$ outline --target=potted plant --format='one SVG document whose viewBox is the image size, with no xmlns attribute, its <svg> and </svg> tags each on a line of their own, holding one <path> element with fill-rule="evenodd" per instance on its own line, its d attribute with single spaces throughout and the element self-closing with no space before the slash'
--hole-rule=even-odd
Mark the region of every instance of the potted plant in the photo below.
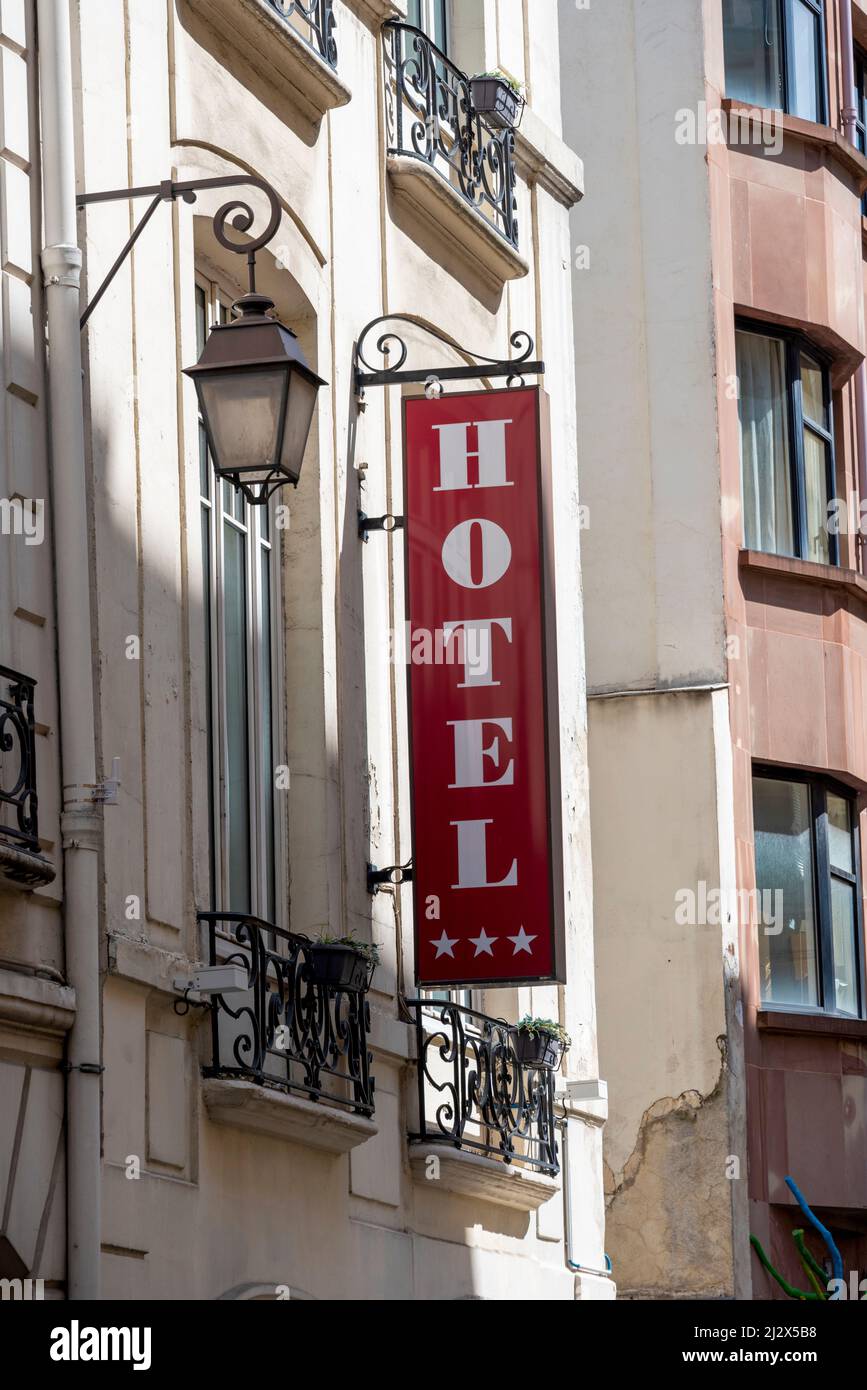
<svg viewBox="0 0 867 1390">
<path fill-rule="evenodd" d="M 501 71 L 497 70 L 476 75 L 470 79 L 470 93 L 474 113 L 485 116 L 491 125 L 501 128 L 516 128 L 520 123 L 525 102 L 520 83 Z"/>
<path fill-rule="evenodd" d="M 559 1023 L 553 1020 L 525 1015 L 513 1029 L 514 1046 L 517 1059 L 524 1066 L 555 1068 L 559 1063 L 561 1056 L 571 1046 L 571 1040 L 568 1034 Z"/>
<path fill-rule="evenodd" d="M 315 983 L 343 991 L 361 991 L 368 988 L 379 959 L 379 950 L 375 944 L 358 941 L 352 934 L 336 938 L 324 934 L 310 944 L 309 959 L 311 977 Z"/>
</svg>

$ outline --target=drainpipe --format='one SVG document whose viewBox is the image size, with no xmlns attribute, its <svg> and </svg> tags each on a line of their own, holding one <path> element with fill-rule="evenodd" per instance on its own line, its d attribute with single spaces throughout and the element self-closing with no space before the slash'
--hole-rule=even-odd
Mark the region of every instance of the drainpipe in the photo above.
<svg viewBox="0 0 867 1390">
<path fill-rule="evenodd" d="M 586 1273 L 596 1276 L 610 1279 L 612 1272 L 611 1260 L 604 1254 L 606 1265 L 604 1269 L 578 1264 L 573 1257 L 573 1227 L 572 1202 L 573 1198 L 569 1149 L 569 1117 L 562 1117 L 557 1121 L 561 1142 L 561 1163 L 564 1212 L 564 1257 L 567 1268 L 573 1273 Z"/>
<path fill-rule="evenodd" d="M 839 0 L 839 6 L 842 66 L 841 78 L 844 98 L 841 115 L 844 136 L 851 144 L 856 145 L 856 124 L 854 50 L 852 11 L 852 0 Z M 859 502 L 867 501 L 867 365 L 862 361 L 854 380 L 856 422 Z M 864 569 L 864 539 L 859 526 L 856 532 L 859 552 L 858 559 L 860 569 Z"/>
<path fill-rule="evenodd" d="M 79 287 L 82 256 L 77 244 L 72 73 L 68 0 L 37 0 L 44 221 L 44 248 L 41 255 L 47 312 L 50 451 L 54 541 L 63 805 L 61 824 L 64 859 L 64 924 L 66 976 L 76 995 L 76 1015 L 67 1043 L 66 1138 L 67 1194 L 67 1290 L 69 1299 L 98 1299 L 101 1232 L 99 921 L 99 851 L 101 840 L 101 812 L 94 800 L 96 775 L 91 608 L 86 491 Z"/>
<path fill-rule="evenodd" d="M 857 109 L 854 98 L 855 92 L 854 49 L 852 10 L 852 0 L 839 0 L 839 19 L 842 62 L 841 78 L 844 98 L 841 110 L 841 117 L 844 137 L 852 144 L 856 144 L 856 131 Z"/>
</svg>

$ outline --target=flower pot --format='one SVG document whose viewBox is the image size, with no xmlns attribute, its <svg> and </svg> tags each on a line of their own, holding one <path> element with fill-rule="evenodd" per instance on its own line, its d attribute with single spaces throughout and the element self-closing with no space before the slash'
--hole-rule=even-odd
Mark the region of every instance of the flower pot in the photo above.
<svg viewBox="0 0 867 1390">
<path fill-rule="evenodd" d="M 491 125 L 500 128 L 516 128 L 520 123 L 524 105 L 524 97 L 502 79 L 494 77 L 479 77 L 471 79 L 470 84 L 471 99 L 474 112 L 484 116 Z"/>
<path fill-rule="evenodd" d="M 309 961 L 311 978 L 315 983 L 337 990 L 359 992 L 367 988 L 369 975 L 369 965 L 367 959 L 350 945 L 331 943 L 317 943 L 310 946 Z"/>
<path fill-rule="evenodd" d="M 562 1050 L 562 1045 L 559 1039 L 547 1032 L 531 1033 L 524 1029 L 516 1029 L 513 1033 L 514 1047 L 517 1059 L 525 1067 L 557 1067 Z"/>
</svg>

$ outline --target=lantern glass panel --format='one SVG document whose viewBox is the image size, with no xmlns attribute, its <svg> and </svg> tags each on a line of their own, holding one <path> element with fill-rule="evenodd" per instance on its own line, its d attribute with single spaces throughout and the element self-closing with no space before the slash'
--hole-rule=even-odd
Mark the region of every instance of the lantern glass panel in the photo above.
<svg viewBox="0 0 867 1390">
<path fill-rule="evenodd" d="M 293 371 L 290 378 L 288 403 L 281 461 L 281 470 L 297 481 L 302 466 L 303 456 L 310 430 L 318 392 L 318 384 L 297 371 Z"/>
<path fill-rule="evenodd" d="M 280 416 L 285 390 L 285 372 L 273 370 L 205 374 L 197 381 L 203 412 L 209 428 L 216 469 L 222 473 L 237 471 L 244 475 L 245 481 L 267 476 L 275 468 Z"/>
</svg>

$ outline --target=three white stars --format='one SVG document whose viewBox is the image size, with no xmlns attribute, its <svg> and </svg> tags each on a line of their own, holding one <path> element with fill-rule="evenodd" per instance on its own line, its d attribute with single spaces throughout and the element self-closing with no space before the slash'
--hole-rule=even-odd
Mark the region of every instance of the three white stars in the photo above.
<svg viewBox="0 0 867 1390">
<path fill-rule="evenodd" d="M 517 934 L 506 938 L 513 943 L 513 956 L 522 951 L 532 955 L 531 944 L 537 939 L 537 935 L 528 935 L 522 924 Z M 474 957 L 484 954 L 493 956 L 493 944 L 500 938 L 491 936 L 482 928 L 478 937 L 468 939 L 475 948 Z M 431 944 L 436 948 L 436 958 L 446 955 L 454 959 L 454 947 L 458 942 L 459 938 L 449 938 L 444 928 L 439 940 L 432 939 Z"/>
</svg>

